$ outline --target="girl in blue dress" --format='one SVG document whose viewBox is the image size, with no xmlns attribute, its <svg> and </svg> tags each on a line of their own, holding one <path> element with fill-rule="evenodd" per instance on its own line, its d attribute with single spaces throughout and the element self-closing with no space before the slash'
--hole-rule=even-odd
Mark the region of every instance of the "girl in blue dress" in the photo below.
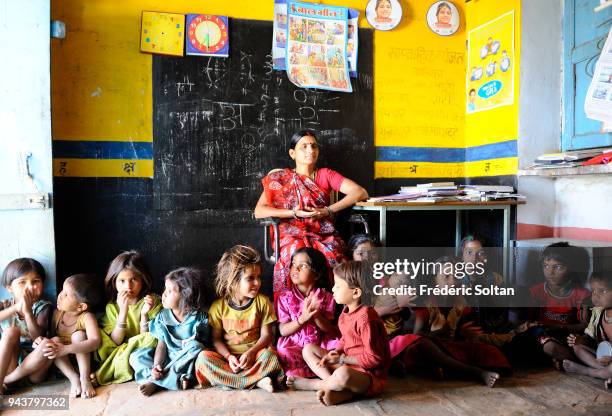
<svg viewBox="0 0 612 416">
<path fill-rule="evenodd" d="M 139 392 L 148 397 L 161 387 L 170 390 L 186 389 L 194 377 L 194 363 L 198 354 L 204 347 L 208 340 L 208 323 L 207 314 L 201 310 L 204 303 L 203 288 L 201 272 L 191 268 L 180 268 L 169 273 L 165 278 L 165 289 L 162 295 L 162 301 L 163 309 L 149 325 L 149 331 L 157 340 L 156 348 L 144 348 L 137 350 L 130 355 L 129 362 L 134 371 L 136 381 L 139 385 Z"/>
</svg>

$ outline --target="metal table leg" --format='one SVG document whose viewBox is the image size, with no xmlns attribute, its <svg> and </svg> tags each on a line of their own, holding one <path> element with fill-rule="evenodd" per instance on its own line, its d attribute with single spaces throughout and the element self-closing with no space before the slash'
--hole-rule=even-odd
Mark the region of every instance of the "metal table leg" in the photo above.
<svg viewBox="0 0 612 416">
<path fill-rule="evenodd" d="M 386 245 L 386 225 L 387 221 L 386 214 L 387 216 L 387 211 L 386 207 L 380 207 L 380 214 L 379 235 L 380 243 L 384 248 Z"/>
</svg>

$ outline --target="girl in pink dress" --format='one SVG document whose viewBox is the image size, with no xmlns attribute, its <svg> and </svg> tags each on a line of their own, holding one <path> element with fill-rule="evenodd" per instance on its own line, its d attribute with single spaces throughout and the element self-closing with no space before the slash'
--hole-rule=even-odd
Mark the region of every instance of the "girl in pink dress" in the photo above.
<svg viewBox="0 0 612 416">
<path fill-rule="evenodd" d="M 313 377 L 314 375 L 302 357 L 302 348 L 308 344 L 315 344 L 327 349 L 332 349 L 337 345 L 339 333 L 336 326 L 332 324 L 334 316 L 335 303 L 332 295 L 328 290 L 329 285 L 327 263 L 325 256 L 316 249 L 305 247 L 295 251 L 291 259 L 290 273 L 291 285 L 279 297 L 276 305 L 281 338 L 278 339 L 277 351 L 287 375 L 290 376 Z"/>
</svg>

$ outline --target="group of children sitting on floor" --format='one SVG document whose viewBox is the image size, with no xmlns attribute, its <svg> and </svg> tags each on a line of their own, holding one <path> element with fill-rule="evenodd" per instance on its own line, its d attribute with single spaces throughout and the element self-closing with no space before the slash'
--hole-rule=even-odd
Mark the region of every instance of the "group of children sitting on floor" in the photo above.
<svg viewBox="0 0 612 416">
<path fill-rule="evenodd" d="M 103 316 L 99 320 L 93 312 L 101 299 L 98 281 L 92 275 L 78 274 L 67 277 L 57 298 L 57 310 L 42 295 L 46 271 L 32 258 L 19 258 L 6 265 L 1 281 L 13 298 L 0 304 L 0 394 L 27 381 L 34 384 L 44 381 L 53 364 L 70 380 L 72 397 L 94 397 L 96 386 L 135 380 L 146 397 L 161 388 L 172 390 L 216 386 L 234 389 L 260 388 L 270 392 L 285 388 L 316 391 L 318 400 L 329 406 L 357 396 L 375 396 L 383 390 L 389 372 L 399 375 L 425 370 L 440 378 L 449 372 L 473 378 L 492 388 L 503 373 L 509 373 L 518 357 L 550 356 L 558 369 L 604 379 L 608 388 L 612 382 L 612 274 L 592 273 L 589 292 L 572 275 L 567 243 L 548 246 L 540 258 L 545 281 L 530 289 L 530 296 L 539 307 L 536 314 L 518 325 L 508 308 L 492 307 L 457 296 L 422 298 L 406 295 L 371 297 L 369 266 L 375 257 L 375 242 L 366 235 L 357 235 L 348 243 L 352 260 L 335 267 L 331 276 L 325 256 L 313 248 L 298 249 L 291 258 L 290 286 L 273 303 L 259 291 L 262 287 L 260 255 L 254 248 L 238 245 L 226 251 L 218 262 L 214 282 L 217 298 L 205 311 L 205 279 L 199 270 L 187 267 L 174 270 L 165 276 L 162 298 L 152 292 L 152 277 L 142 255 L 134 250 L 121 253 L 111 262 L 104 282 L 108 302 Z M 438 287 L 475 284 L 469 280 L 457 281 L 453 268 L 459 259 L 447 257 L 436 260 L 446 266 L 433 279 Z M 465 260 L 486 256 L 480 240 L 466 237 L 460 246 Z M 403 275 L 390 275 L 382 280 L 385 287 L 398 287 L 405 283 Z M 490 283 L 503 284 L 500 276 L 490 272 L 481 278 Z"/>
</svg>

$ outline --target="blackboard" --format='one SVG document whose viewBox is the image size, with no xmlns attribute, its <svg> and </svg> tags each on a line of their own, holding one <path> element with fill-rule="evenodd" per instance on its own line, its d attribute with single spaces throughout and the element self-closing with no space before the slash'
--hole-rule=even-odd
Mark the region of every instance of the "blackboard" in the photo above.
<svg viewBox="0 0 612 416">
<path fill-rule="evenodd" d="M 241 210 L 253 208 L 262 190 L 260 179 L 273 168 L 294 167 L 288 153 L 290 136 L 296 131 L 307 128 L 317 132 L 321 149 L 318 165 L 332 168 L 372 191 L 374 182 L 373 171 L 375 152 L 373 137 L 373 30 L 363 29 L 359 31 L 358 78 L 353 79 L 353 93 L 298 88 L 289 81 L 284 71 L 273 70 L 271 52 L 272 22 L 230 19 L 230 58 L 153 56 L 153 133 L 155 168 L 153 189 L 155 208 L 159 210 Z"/>
</svg>

